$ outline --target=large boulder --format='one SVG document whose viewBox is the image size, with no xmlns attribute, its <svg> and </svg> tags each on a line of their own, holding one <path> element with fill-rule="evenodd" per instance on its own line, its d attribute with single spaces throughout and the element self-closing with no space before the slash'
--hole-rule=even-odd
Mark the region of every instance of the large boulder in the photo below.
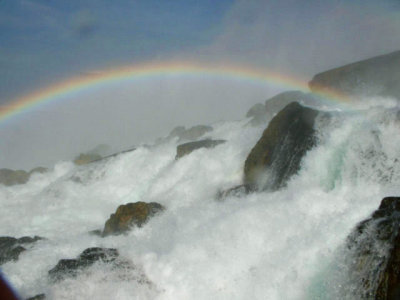
<svg viewBox="0 0 400 300">
<path fill-rule="evenodd" d="M 119 206 L 114 214 L 111 214 L 110 218 L 106 221 L 102 235 L 104 236 L 120 234 L 126 232 L 135 226 L 141 227 L 144 224 L 153 216 L 159 212 L 163 211 L 164 207 L 160 204 L 155 202 L 148 203 L 142 202 L 137 202 L 135 203 L 130 203 L 123 205 Z"/>
<path fill-rule="evenodd" d="M 361 96 L 372 96 L 377 95 L 394 97 L 400 99 L 400 50 L 392 53 L 375 57 L 365 60 L 353 63 L 337 68 L 326 71 L 315 75 L 309 84 L 310 89 L 315 92 L 328 91 L 338 91 L 345 94 Z"/>
<path fill-rule="evenodd" d="M 264 131 L 260 139 L 253 148 L 245 161 L 244 172 L 244 184 L 248 186 L 251 190 L 275 190 L 285 186 L 289 178 L 299 171 L 301 161 L 307 151 L 315 145 L 316 141 L 314 126 L 315 119 L 318 114 L 318 111 L 302 106 L 298 102 L 293 102 L 288 105 L 275 116 Z"/>
<path fill-rule="evenodd" d="M 360 223 L 350 235 L 347 240 L 349 271 L 347 280 L 353 284 L 352 288 L 358 299 L 375 299 L 379 300 L 388 299 L 400 299 L 400 197 L 387 197 L 382 200 L 378 209 L 368 218 Z"/>
<path fill-rule="evenodd" d="M 175 159 L 178 159 L 184 156 L 189 154 L 195 150 L 202 148 L 213 148 L 218 145 L 226 142 L 224 141 L 226 140 L 218 140 L 207 139 L 203 140 L 192 142 L 185 143 L 177 146 L 177 153 Z"/>
<path fill-rule="evenodd" d="M 53 281 L 57 281 L 62 280 L 68 277 L 74 277 L 82 270 L 89 267 L 97 262 L 112 263 L 118 258 L 119 254 L 117 249 L 111 248 L 105 248 L 93 247 L 85 250 L 75 259 L 61 259 L 54 268 L 51 269 L 48 273 L 50 277 Z"/>
<path fill-rule="evenodd" d="M 42 238 L 37 236 L 33 237 L 27 237 L 17 238 L 5 236 L 1 236 L 0 239 L 0 265 L 13 260 L 15 261 L 18 260 L 19 256 L 22 252 L 26 251 L 28 247 Z"/>
</svg>

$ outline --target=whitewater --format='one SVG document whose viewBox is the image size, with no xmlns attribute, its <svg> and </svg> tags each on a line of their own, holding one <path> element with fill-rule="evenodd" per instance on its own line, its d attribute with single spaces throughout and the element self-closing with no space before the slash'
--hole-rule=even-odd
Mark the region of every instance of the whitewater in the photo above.
<svg viewBox="0 0 400 300">
<path fill-rule="evenodd" d="M 217 193 L 242 183 L 244 161 L 268 124 L 249 126 L 249 119 L 212 124 L 213 130 L 204 137 L 228 141 L 211 149 L 199 149 L 175 161 L 177 139 L 151 146 L 140 146 L 135 151 L 83 166 L 76 166 L 70 162 L 59 162 L 47 173 L 33 175 L 27 184 L 8 187 L 0 186 L 0 235 L 17 237 L 38 235 L 44 237 L 20 255 L 19 260 L 5 263 L 1 271 L 23 298 L 43 293 L 51 299 L 336 299 L 347 283 L 344 272 L 340 272 L 346 238 L 358 223 L 369 216 L 378 206 L 383 197 L 400 195 L 400 166 L 397 158 L 400 151 L 398 136 L 400 125 L 400 108 L 394 100 L 380 98 L 362 101 L 360 105 L 331 111 L 329 118 L 318 118 L 315 127 L 318 134 L 318 144 L 303 157 L 301 170 L 291 178 L 286 187 L 278 191 L 233 195 L 218 200 Z M 105 222 L 119 205 L 137 201 L 158 202 L 167 209 L 152 218 L 142 228 L 134 228 L 126 235 L 102 237 L 91 234 L 90 231 L 103 228 Z M 77 257 L 83 250 L 91 247 L 116 248 L 124 259 L 130 261 L 134 268 L 115 269 L 99 261 L 78 275 L 55 283 L 49 280 L 48 271 L 54 267 L 60 259 Z M 138 280 L 144 274 L 146 281 Z"/>
</svg>

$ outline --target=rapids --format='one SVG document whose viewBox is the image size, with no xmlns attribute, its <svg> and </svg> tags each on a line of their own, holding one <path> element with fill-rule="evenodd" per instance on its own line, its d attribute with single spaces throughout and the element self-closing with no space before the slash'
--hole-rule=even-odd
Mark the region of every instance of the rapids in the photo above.
<svg viewBox="0 0 400 300">
<path fill-rule="evenodd" d="M 0 235 L 17 237 L 38 235 L 46 238 L 21 255 L 18 261 L 4 264 L 1 271 L 24 298 L 45 292 L 48 299 L 318 299 L 335 298 L 347 281 L 338 275 L 336 262 L 348 235 L 358 222 L 366 218 L 377 207 L 384 196 L 400 194 L 400 163 L 397 158 L 400 151 L 399 133 L 400 125 L 400 108 L 388 100 L 377 99 L 367 104 L 343 111 L 332 112 L 330 118 L 320 118 L 316 126 L 318 133 L 318 146 L 308 152 L 302 163 L 301 171 L 291 179 L 286 188 L 273 192 L 262 192 L 230 197 L 222 201 L 215 200 L 218 192 L 241 183 L 244 161 L 266 126 L 250 127 L 247 120 L 216 123 L 207 137 L 228 141 L 212 149 L 201 149 L 175 161 L 177 140 L 149 147 L 143 146 L 134 151 L 92 164 L 78 167 L 69 162 L 60 162 L 48 173 L 34 175 L 27 184 L 9 187 L 0 186 Z M 74 258 L 87 248 L 95 246 L 117 248 L 122 256 L 137 266 L 133 269 L 111 269 L 105 264 L 97 263 L 78 276 L 55 283 L 49 282 L 48 273 L 61 258 Z M 153 218 L 143 228 L 135 228 L 126 235 L 102 238 L 88 233 L 92 230 L 102 229 L 109 216 L 121 204 L 137 201 L 157 202 L 166 207 L 165 211 Z M 135 279 L 143 272 L 150 282 L 144 283 Z"/>
</svg>

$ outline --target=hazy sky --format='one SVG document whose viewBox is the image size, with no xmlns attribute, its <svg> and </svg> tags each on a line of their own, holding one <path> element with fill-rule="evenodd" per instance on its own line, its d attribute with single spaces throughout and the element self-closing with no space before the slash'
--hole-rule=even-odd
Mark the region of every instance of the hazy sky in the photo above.
<svg viewBox="0 0 400 300">
<path fill-rule="evenodd" d="M 108 68 L 134 64 L 145 61 L 191 60 L 196 61 L 240 63 L 294 75 L 309 80 L 315 73 L 347 63 L 400 49 L 400 1 L 384 0 L 323 1 L 319 0 L 177 0 L 72 0 L 66 1 L 44 0 L 0 0 L 0 105 L 25 94 L 67 78 Z M 283 88 L 272 86 L 257 86 L 244 83 L 198 79 L 176 78 L 172 80 L 162 79 L 140 84 L 116 85 L 90 93 L 82 94 L 33 111 L 5 124 L 0 123 L 0 167 L 30 168 L 39 164 L 50 164 L 59 159 L 69 158 L 100 143 L 110 143 L 123 148 L 166 133 L 176 125 L 192 125 L 242 117 L 253 103 L 263 101 Z"/>
</svg>

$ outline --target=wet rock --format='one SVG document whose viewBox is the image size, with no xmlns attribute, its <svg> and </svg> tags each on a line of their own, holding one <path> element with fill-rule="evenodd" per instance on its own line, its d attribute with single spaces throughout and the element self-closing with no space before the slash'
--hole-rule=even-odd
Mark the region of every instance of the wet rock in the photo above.
<svg viewBox="0 0 400 300">
<path fill-rule="evenodd" d="M 26 247 L 36 242 L 37 241 L 43 238 L 36 236 L 32 238 L 30 237 L 23 237 L 18 239 L 13 237 L 4 236 L 0 238 L 0 265 L 12 260 L 16 261 L 21 253 L 27 250 Z"/>
<path fill-rule="evenodd" d="M 106 221 L 102 235 L 104 236 L 120 234 L 128 231 L 134 226 L 140 227 L 146 223 L 149 219 L 151 217 L 164 210 L 164 208 L 161 204 L 153 202 L 151 203 L 139 202 L 134 203 L 129 203 L 124 205 L 120 205 L 114 214 L 111 214 L 110 218 Z"/>
<path fill-rule="evenodd" d="M 290 177 L 299 171 L 301 161 L 307 151 L 311 149 L 316 143 L 315 131 L 313 127 L 318 111 L 302 106 L 296 102 L 292 102 L 277 114 L 270 122 L 268 126 L 263 133 L 261 138 L 253 148 L 245 161 L 244 172 L 244 184 L 248 186 L 252 190 L 275 190 L 285 186 Z"/>
<path fill-rule="evenodd" d="M 377 95 L 394 97 L 400 99 L 400 50 L 392 53 L 375 57 L 365 60 L 353 63 L 337 68 L 326 71 L 316 75 L 314 77 L 309 84 L 310 89 L 315 92 L 328 91 L 338 91 L 348 95 L 373 96 Z"/>
<path fill-rule="evenodd" d="M 348 276 L 350 281 L 353 285 L 357 299 L 375 299 L 379 300 L 388 299 L 400 299 L 400 197 L 386 197 L 382 201 L 378 209 L 373 213 L 371 217 L 361 222 L 349 236 L 347 240 L 347 247 L 349 251 L 348 265 L 349 271 Z"/>
<path fill-rule="evenodd" d="M 50 277 L 53 281 L 57 281 L 62 280 L 68 277 L 75 277 L 81 270 L 91 266 L 95 263 L 99 261 L 106 263 L 112 263 L 118 258 L 119 254 L 117 250 L 113 248 L 105 248 L 93 247 L 85 250 L 75 259 L 61 259 L 54 268 L 49 271 L 48 273 Z"/>
<path fill-rule="evenodd" d="M 184 156 L 189 154 L 195 150 L 202 148 L 213 148 L 218 145 L 226 142 L 224 141 L 226 140 L 218 140 L 204 139 L 206 140 L 202 140 L 193 142 L 189 142 L 184 144 L 178 145 L 177 149 L 177 153 L 175 159 L 178 159 Z"/>
<path fill-rule="evenodd" d="M 28 300 L 42 300 L 46 299 L 46 298 L 45 294 L 39 294 L 37 295 L 36 295 L 32 297 L 25 299 Z"/>
</svg>

